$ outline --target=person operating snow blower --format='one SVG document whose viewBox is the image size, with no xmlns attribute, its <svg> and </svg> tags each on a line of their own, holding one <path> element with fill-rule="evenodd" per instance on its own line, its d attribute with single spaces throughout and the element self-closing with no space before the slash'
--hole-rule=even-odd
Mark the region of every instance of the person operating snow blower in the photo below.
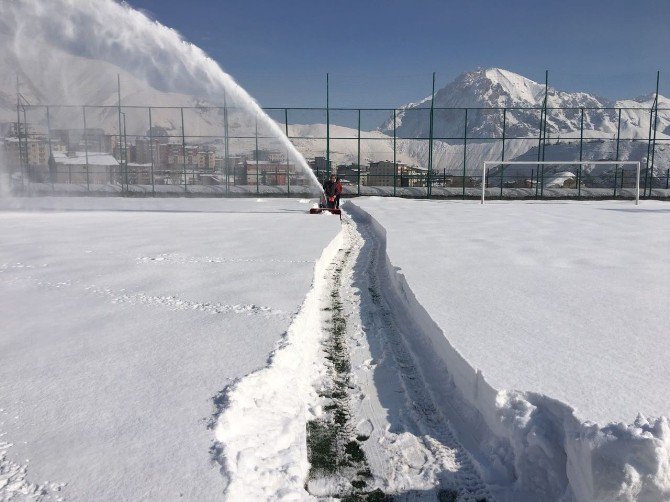
<svg viewBox="0 0 670 502">
<path fill-rule="evenodd" d="M 329 209 L 336 209 L 336 200 L 340 193 L 336 179 L 336 177 L 333 173 L 328 180 L 326 180 L 323 186 L 325 198 L 326 207 Z"/>
</svg>

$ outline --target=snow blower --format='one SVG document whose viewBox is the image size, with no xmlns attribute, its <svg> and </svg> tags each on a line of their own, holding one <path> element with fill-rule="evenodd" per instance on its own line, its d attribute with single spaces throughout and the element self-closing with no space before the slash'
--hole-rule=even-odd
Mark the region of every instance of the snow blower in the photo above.
<svg viewBox="0 0 670 502">
<path fill-rule="evenodd" d="M 318 206 L 310 208 L 310 214 L 320 214 L 324 212 L 330 212 L 331 214 L 340 215 L 341 219 L 341 210 L 338 208 L 332 208 L 328 207 L 328 204 L 325 195 L 322 195 Z M 335 197 L 333 196 L 328 197 L 328 202 L 334 205 Z"/>
</svg>

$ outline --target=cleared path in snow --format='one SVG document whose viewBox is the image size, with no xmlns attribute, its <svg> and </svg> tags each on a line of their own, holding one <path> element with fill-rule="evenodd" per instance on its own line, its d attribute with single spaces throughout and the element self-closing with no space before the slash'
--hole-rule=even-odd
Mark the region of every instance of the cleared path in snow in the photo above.
<svg viewBox="0 0 670 502">
<path fill-rule="evenodd" d="M 405 340 L 413 335 L 404 319 L 397 315 L 392 289 L 385 284 L 383 269 L 386 265 L 385 248 L 365 221 L 344 221 L 343 227 L 345 248 L 352 256 L 340 256 L 335 271 L 341 275 L 340 281 L 334 283 L 342 300 L 344 315 L 347 321 L 346 338 L 351 364 L 351 384 L 348 398 L 351 411 L 350 421 L 359 437 L 369 437 L 362 444 L 377 488 L 399 500 L 448 500 L 471 501 L 492 499 L 481 481 L 471 458 L 456 439 L 446 418 L 435 404 L 427 388 L 421 369 L 422 360 L 417 360 Z"/>
</svg>

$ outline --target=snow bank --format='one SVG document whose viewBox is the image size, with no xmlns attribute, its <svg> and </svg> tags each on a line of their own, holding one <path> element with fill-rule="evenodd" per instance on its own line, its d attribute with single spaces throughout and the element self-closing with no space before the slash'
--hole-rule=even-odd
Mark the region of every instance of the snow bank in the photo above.
<svg viewBox="0 0 670 502">
<path fill-rule="evenodd" d="M 341 231 L 325 249 L 314 268 L 314 282 L 297 316 L 272 356 L 269 366 L 238 380 L 225 391 L 220 401 L 226 405 L 219 417 L 215 433 L 218 443 L 216 457 L 228 482 L 226 495 L 229 500 L 299 500 L 310 498 L 304 489 L 309 467 L 306 446 L 307 403 L 316 401 L 312 376 L 318 363 L 321 337 L 320 296 L 327 285 L 326 269 L 343 243 Z"/>
<path fill-rule="evenodd" d="M 407 320 L 406 331 L 414 334 L 407 342 L 422 363 L 421 367 L 434 399 L 457 432 L 460 440 L 471 452 L 491 490 L 502 500 L 527 500 L 600 501 L 625 500 L 654 501 L 670 499 L 670 425 L 667 417 L 648 419 L 640 416 L 631 424 L 617 422 L 601 425 L 582 418 L 569 404 L 538 392 L 497 388 L 451 343 L 449 334 L 454 327 L 439 325 L 434 320 L 436 309 L 429 312 L 418 300 L 408 282 L 416 278 L 416 274 L 405 276 L 395 265 L 407 265 L 407 258 L 416 262 L 417 257 L 404 256 L 400 263 L 391 262 L 387 255 L 386 267 L 381 270 L 389 297 L 400 317 Z M 373 202 L 362 200 L 349 203 L 344 207 L 358 218 L 369 219 L 381 242 L 386 245 L 387 229 L 369 214 L 384 215 L 386 224 L 392 226 L 397 216 L 392 210 L 383 214 Z M 513 368 L 519 363 L 513 359 L 500 361 L 501 367 Z M 431 273 L 430 265 L 422 260 L 419 265 Z M 415 220 L 429 213 L 415 212 L 412 216 Z M 481 305 L 483 316 L 488 306 Z M 450 298 L 443 298 L 448 305 Z"/>
</svg>

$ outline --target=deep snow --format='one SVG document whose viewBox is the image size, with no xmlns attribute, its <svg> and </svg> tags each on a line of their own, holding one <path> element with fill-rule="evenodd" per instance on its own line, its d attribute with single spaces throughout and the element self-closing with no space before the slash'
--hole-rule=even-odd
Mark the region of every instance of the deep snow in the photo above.
<svg viewBox="0 0 670 502">
<path fill-rule="evenodd" d="M 161 199 L 0 199 L 0 319 L 0 499 L 45 488 L 44 498 L 62 496 L 67 500 L 220 500 L 226 483 L 211 453 L 220 392 L 232 381 L 263 366 L 289 326 L 312 282 L 314 262 L 339 229 L 338 218 L 307 216 L 307 200 L 213 200 Z M 48 212 L 26 210 L 56 208 Z"/>
<path fill-rule="evenodd" d="M 670 347 L 667 343 L 667 302 L 670 295 L 670 263 L 666 257 L 670 244 L 670 206 L 664 202 L 644 201 L 637 208 L 630 202 L 516 203 L 487 202 L 484 206 L 477 203 L 368 198 L 352 202 L 367 211 L 386 229 L 390 262 L 400 268 L 417 299 L 444 331 L 451 344 L 496 388 L 528 390 L 543 393 L 571 404 L 582 418 L 605 424 L 611 421 L 632 421 L 638 413 L 670 416 L 670 382 L 664 369 L 670 359 Z"/>
<path fill-rule="evenodd" d="M 669 237 L 666 204 L 648 202 L 636 208 L 629 203 L 495 204 L 480 206 L 470 203 L 367 199 L 358 199 L 344 206 L 361 218 L 368 219 L 387 248 L 388 297 L 393 298 L 397 315 L 406 320 L 407 342 L 419 358 L 428 390 L 457 431 L 459 439 L 476 459 L 486 482 L 500 500 L 635 500 L 656 501 L 670 498 L 670 427 L 667 415 L 667 378 L 662 366 L 667 357 L 663 326 L 663 302 L 667 295 L 668 264 L 662 261 Z"/>
</svg>

